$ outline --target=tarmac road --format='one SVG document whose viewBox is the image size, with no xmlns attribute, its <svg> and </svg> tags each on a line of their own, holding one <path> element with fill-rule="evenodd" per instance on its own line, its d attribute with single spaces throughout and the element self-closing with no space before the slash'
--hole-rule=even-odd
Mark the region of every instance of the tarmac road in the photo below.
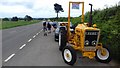
<svg viewBox="0 0 120 68">
<path fill-rule="evenodd" d="M 10 32 L 12 31 L 12 29 L 10 29 L 11 31 L 7 30 L 3 31 L 3 41 L 4 39 L 3 43 L 3 66 L 70 66 L 66 64 L 65 64 L 62 58 L 61 52 L 59 51 L 58 46 L 58 42 L 55 42 L 54 39 L 54 32 L 53 32 L 47 36 L 43 36 L 43 32 L 41 30 L 42 28 L 40 23 L 36 24 L 27 26 L 20 27 L 13 29 L 13 30 L 18 31 L 15 35 L 13 35 L 14 33 L 11 34 L 11 37 L 8 36 L 10 35 L 6 35 L 5 36 L 6 32 Z M 76 66 L 116 66 L 117 64 L 113 61 L 112 61 L 108 64 L 98 62 L 94 59 L 95 60 L 91 60 L 87 58 L 79 58 L 80 56 L 78 55 L 78 59 L 75 65 Z M 19 47 L 23 44 L 26 43 L 25 47 L 19 50 Z M 4 61 L 8 57 L 10 58 L 9 54 L 10 56 L 12 53 L 12 58 L 5 62 Z M 18 43 L 17 41 L 18 37 L 20 39 Z M 14 40 L 10 42 L 9 40 L 10 40 L 12 39 Z M 34 35 L 35 35 L 37 36 L 33 38 Z M 28 40 L 31 38 L 33 40 Z M 25 31 L 28 30 L 30 31 Z M 19 32 L 21 33 L 18 33 Z M 30 42 L 27 42 L 28 41 Z"/>
<path fill-rule="evenodd" d="M 36 23 L 38 24 L 35 24 L 24 26 L 17 27 L 9 29 L 2 30 L 2 57 L 3 61 L 13 53 L 17 52 L 22 45 L 26 43 L 27 43 L 28 40 L 34 36 L 32 35 L 34 35 L 39 31 L 43 28 L 42 27 L 41 23 Z"/>
</svg>

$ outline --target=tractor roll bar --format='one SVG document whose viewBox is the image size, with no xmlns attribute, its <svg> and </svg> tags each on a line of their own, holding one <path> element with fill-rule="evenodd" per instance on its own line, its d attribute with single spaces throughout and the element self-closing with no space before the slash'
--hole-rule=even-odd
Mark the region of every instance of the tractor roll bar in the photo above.
<svg viewBox="0 0 120 68">
<path fill-rule="evenodd" d="M 84 2 L 69 2 L 69 6 L 68 13 L 68 21 L 67 32 L 67 36 L 68 36 L 67 40 L 69 40 L 70 32 L 70 4 L 73 3 L 82 4 L 82 13 L 81 22 L 84 23 Z"/>
</svg>

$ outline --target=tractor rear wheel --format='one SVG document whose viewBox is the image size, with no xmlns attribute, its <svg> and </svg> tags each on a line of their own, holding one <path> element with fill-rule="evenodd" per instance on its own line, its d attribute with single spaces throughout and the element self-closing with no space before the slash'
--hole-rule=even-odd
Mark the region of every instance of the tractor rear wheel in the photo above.
<svg viewBox="0 0 120 68">
<path fill-rule="evenodd" d="M 62 51 L 62 50 L 66 45 L 67 40 L 67 36 L 65 35 L 67 35 L 67 31 L 65 29 L 61 29 L 63 30 L 60 30 L 59 37 L 59 50 Z"/>
<path fill-rule="evenodd" d="M 103 46 L 103 50 L 101 49 L 97 49 L 96 52 L 96 57 L 95 55 L 96 60 L 102 63 L 109 63 L 111 60 L 111 54 L 109 48 L 105 47 L 106 46 Z"/>
<path fill-rule="evenodd" d="M 75 61 L 76 63 L 77 56 L 76 52 L 73 48 L 72 46 L 65 46 L 65 47 L 62 51 L 62 56 L 64 60 L 64 62 L 68 64 L 69 65 L 74 65 Z"/>
</svg>

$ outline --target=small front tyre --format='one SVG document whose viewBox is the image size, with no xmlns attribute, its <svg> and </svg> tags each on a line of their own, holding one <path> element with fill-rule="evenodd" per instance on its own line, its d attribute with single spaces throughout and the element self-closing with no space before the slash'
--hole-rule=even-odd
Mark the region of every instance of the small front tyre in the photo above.
<svg viewBox="0 0 120 68">
<path fill-rule="evenodd" d="M 76 61 L 77 57 L 76 52 L 73 48 L 74 47 L 69 46 L 65 46 L 65 47 L 62 51 L 62 56 L 64 60 L 64 62 L 68 64 L 69 65 L 74 65 L 74 64 Z"/>
<path fill-rule="evenodd" d="M 111 54 L 109 48 L 108 48 L 104 46 L 102 51 L 102 49 L 97 49 L 96 52 L 96 57 L 95 55 L 96 60 L 102 63 L 109 63 L 111 60 Z"/>
</svg>

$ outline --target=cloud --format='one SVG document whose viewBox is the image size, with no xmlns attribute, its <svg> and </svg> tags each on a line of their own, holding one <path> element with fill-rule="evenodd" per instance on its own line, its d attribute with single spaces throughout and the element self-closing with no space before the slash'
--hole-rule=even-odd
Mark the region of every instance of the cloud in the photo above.
<svg viewBox="0 0 120 68">
<path fill-rule="evenodd" d="M 25 6 L 27 8 L 32 8 L 33 6 L 33 1 L 24 0 L 26 1 L 22 0 L 2 0 L 0 3 L 2 5 L 10 6 L 14 6 L 18 5 Z"/>
<path fill-rule="evenodd" d="M 13 6 L 15 5 L 10 6 L 6 5 L 7 6 L 1 5 L 0 6 L 0 14 L 2 14 L 2 16 L 0 15 L 2 17 L 7 17 L 18 16 L 22 16 L 23 18 L 24 15 L 29 14 L 33 12 L 34 12 L 34 10 L 26 8 L 26 7 L 19 5 L 17 5 Z"/>
<path fill-rule="evenodd" d="M 56 14 L 54 10 L 54 4 L 57 3 L 61 5 L 62 5 L 62 6 L 64 10 L 64 12 L 59 13 L 60 18 L 61 17 L 63 16 L 67 17 L 68 15 L 68 6 L 69 0 L 1 0 L 0 3 L 0 17 L 10 17 L 15 16 L 24 17 L 26 15 L 30 15 L 34 17 L 47 17 L 45 18 L 50 17 L 56 17 Z M 108 7 L 112 5 L 116 5 L 114 4 L 118 3 L 119 0 L 80 0 L 85 2 L 85 12 L 86 12 L 90 10 L 90 6 L 87 4 L 92 3 L 93 5 L 93 9 L 96 9 L 100 8 L 101 9 L 105 8 L 106 3 Z M 81 13 L 81 11 L 79 10 L 72 10 L 71 15 L 72 16 L 79 16 Z M 79 0 L 71 0 L 74 1 L 81 1 Z"/>
</svg>

